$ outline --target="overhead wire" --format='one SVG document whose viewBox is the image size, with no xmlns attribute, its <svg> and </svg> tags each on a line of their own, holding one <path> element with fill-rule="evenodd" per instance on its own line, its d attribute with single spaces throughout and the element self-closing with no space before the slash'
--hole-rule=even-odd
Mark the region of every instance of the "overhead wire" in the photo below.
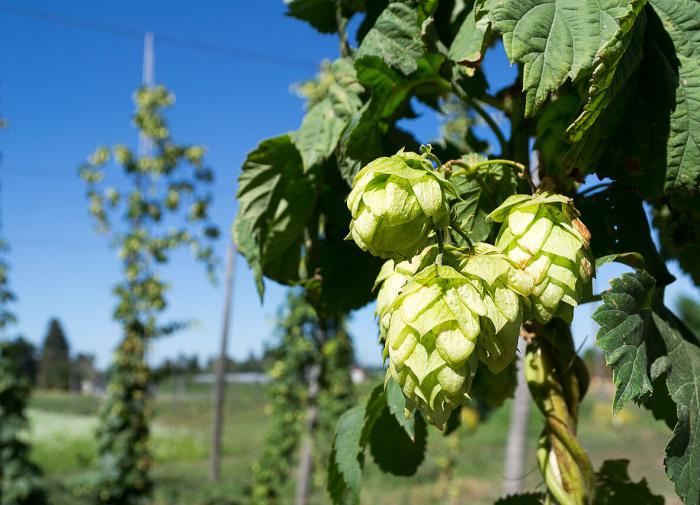
<svg viewBox="0 0 700 505">
<path fill-rule="evenodd" d="M 273 65 L 314 70 L 318 69 L 318 64 L 307 60 L 245 48 L 223 45 L 201 40 L 192 39 L 159 32 L 154 32 L 159 44 L 163 44 L 226 57 Z M 10 14 L 30 18 L 39 19 L 57 24 L 96 31 L 141 41 L 146 30 L 66 15 L 54 12 L 18 5 L 8 2 L 0 1 L 0 11 Z"/>
</svg>

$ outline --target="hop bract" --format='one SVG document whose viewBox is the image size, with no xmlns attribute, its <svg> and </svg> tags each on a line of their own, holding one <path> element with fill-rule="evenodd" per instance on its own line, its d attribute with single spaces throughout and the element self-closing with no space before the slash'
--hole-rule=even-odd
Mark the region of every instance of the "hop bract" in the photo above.
<svg viewBox="0 0 700 505">
<path fill-rule="evenodd" d="M 360 248 L 376 256 L 401 260 L 410 258 L 424 247 L 432 230 L 445 228 L 449 223 L 449 214 L 444 192 L 453 191 L 450 184 L 434 170 L 431 163 L 417 154 L 400 152 L 393 156 L 378 158 L 363 168 L 355 177 L 352 190 L 348 197 L 347 204 L 352 216 L 348 238 L 352 237 Z"/>
<path fill-rule="evenodd" d="M 382 267 L 375 281 L 375 289 L 379 286 L 375 314 L 378 318 L 380 330 L 380 339 L 383 343 L 385 339 L 391 316 L 390 310 L 394 302 L 399 295 L 403 287 L 417 270 L 421 261 L 421 256 L 416 256 L 410 261 L 404 261 L 397 263 L 393 260 L 387 260 Z"/>
<path fill-rule="evenodd" d="M 590 294 L 593 269 L 589 247 L 590 235 L 586 227 L 578 218 L 578 213 L 569 198 L 555 194 L 543 193 L 532 196 L 526 195 L 513 195 L 491 213 L 490 219 L 503 223 L 495 244 L 521 269 L 511 272 L 511 285 L 530 298 L 532 305 L 532 316 L 541 323 L 546 323 L 556 316 L 570 323 L 573 316 L 573 309 L 584 296 Z"/>
<path fill-rule="evenodd" d="M 479 359 L 498 372 L 506 366 L 514 356 L 522 312 L 517 295 L 505 286 L 511 264 L 491 247 L 483 245 L 472 255 L 465 255 L 446 245 L 442 265 L 434 264 L 438 249 L 434 245 L 421 255 L 416 271 L 401 287 L 392 304 L 381 312 L 382 324 L 386 324 L 385 352 L 389 358 L 389 373 L 403 389 L 408 409 L 417 408 L 429 422 L 442 429 L 451 411 L 467 398 Z M 393 274 L 385 278 L 385 282 L 398 278 L 395 269 Z M 391 297 L 388 285 L 386 294 Z"/>
</svg>

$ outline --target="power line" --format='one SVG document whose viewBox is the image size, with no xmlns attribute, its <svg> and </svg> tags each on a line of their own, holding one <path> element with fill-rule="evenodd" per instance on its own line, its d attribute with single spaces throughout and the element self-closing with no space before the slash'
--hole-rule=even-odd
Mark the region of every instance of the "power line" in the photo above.
<svg viewBox="0 0 700 505">
<path fill-rule="evenodd" d="M 210 54 L 214 54 L 226 57 L 273 65 L 314 70 L 318 68 L 317 64 L 310 61 L 243 48 L 215 44 L 210 42 L 186 38 L 160 33 L 155 33 L 160 43 Z M 141 41 L 145 30 L 81 18 L 74 17 L 0 1 L 0 11 L 14 15 L 43 20 L 57 24 L 96 31 Z"/>
</svg>

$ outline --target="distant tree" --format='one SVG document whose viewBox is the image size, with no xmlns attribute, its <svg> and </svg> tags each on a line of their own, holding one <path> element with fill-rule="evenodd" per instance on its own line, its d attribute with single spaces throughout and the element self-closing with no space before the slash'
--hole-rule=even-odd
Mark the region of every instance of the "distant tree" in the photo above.
<svg viewBox="0 0 700 505">
<path fill-rule="evenodd" d="M 82 387 L 83 382 L 88 381 L 94 382 L 96 379 L 98 374 L 95 365 L 95 356 L 90 354 L 78 353 L 71 361 L 70 379 L 71 389 L 79 391 Z"/>
<path fill-rule="evenodd" d="M 51 389 L 68 390 L 70 381 L 70 355 L 68 342 L 60 322 L 54 318 L 50 320 L 46 336 L 44 342 L 39 367 L 38 385 L 42 388 Z"/>
<path fill-rule="evenodd" d="M 15 364 L 22 374 L 29 379 L 32 385 L 36 385 L 38 372 L 38 365 L 37 350 L 36 346 L 27 340 L 23 336 L 19 336 L 7 344 L 10 348 Z"/>
<path fill-rule="evenodd" d="M 695 335 L 700 336 L 700 304 L 697 300 L 685 295 L 683 295 L 678 298 L 677 304 L 679 315 L 688 327 Z"/>
</svg>

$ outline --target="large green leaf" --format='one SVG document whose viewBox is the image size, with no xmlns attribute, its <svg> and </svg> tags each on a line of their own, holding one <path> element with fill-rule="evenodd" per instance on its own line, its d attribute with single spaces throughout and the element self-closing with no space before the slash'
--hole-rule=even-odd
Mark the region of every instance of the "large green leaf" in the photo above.
<svg viewBox="0 0 700 505">
<path fill-rule="evenodd" d="M 476 8 L 472 8 L 461 24 L 456 36 L 450 46 L 448 55 L 450 59 L 465 68 L 467 74 L 470 75 L 474 72 L 473 68 L 482 60 L 489 37 L 490 29 L 490 23 L 477 23 L 476 14 Z"/>
<path fill-rule="evenodd" d="M 401 420 L 398 416 L 399 404 L 404 405 L 403 396 L 400 400 L 396 393 L 401 395 L 399 387 L 389 381 L 385 393 L 383 385 L 378 385 L 362 403 L 343 414 L 337 424 L 330 455 L 327 487 L 334 505 L 354 505 L 360 502 L 361 477 L 364 466 L 366 446 L 369 442 L 373 458 L 383 470 L 398 475 L 412 475 L 424 459 L 427 432 L 424 420 L 416 416 L 415 421 Z"/>
<path fill-rule="evenodd" d="M 415 421 L 415 430 L 413 438 L 410 437 L 389 409 L 385 409 L 376 421 L 370 434 L 370 448 L 373 459 L 384 472 L 402 476 L 409 476 L 414 474 L 425 458 L 426 440 L 427 433 L 426 424 L 420 414 L 416 414 Z"/>
<path fill-rule="evenodd" d="M 629 460 L 606 460 L 596 474 L 596 487 L 593 505 L 614 505 L 623 504 L 664 505 L 664 500 L 663 496 L 654 495 L 649 488 L 645 478 L 636 483 L 631 480 L 628 474 Z"/>
<path fill-rule="evenodd" d="M 678 422 L 673 431 L 673 435 L 666 448 L 665 466 L 668 476 L 674 482 L 676 491 L 688 505 L 700 503 L 700 441 L 700 342 L 696 336 L 691 334 L 675 316 L 667 310 L 653 313 L 653 322 L 666 347 L 666 354 L 653 364 L 652 372 L 657 376 L 666 375 L 666 384 L 672 399 L 676 405 Z"/>
<path fill-rule="evenodd" d="M 544 501 L 545 496 L 541 493 L 537 493 L 534 492 L 530 493 L 526 493 L 510 495 L 505 497 L 499 498 L 495 503 L 495 505 L 541 505 Z"/>
<path fill-rule="evenodd" d="M 575 200 L 576 207 L 581 213 L 581 218 L 592 234 L 591 246 L 594 257 L 599 258 L 637 253 L 645 259 L 645 268 L 656 280 L 657 286 L 664 286 L 676 280 L 669 272 L 665 263 L 659 256 L 651 232 L 642 200 L 636 192 L 617 185 L 613 185 L 605 189 L 585 196 L 577 196 Z"/>
<path fill-rule="evenodd" d="M 353 117 L 362 106 L 362 102 L 359 95 L 363 92 L 363 87 L 358 84 L 355 70 L 351 62 L 346 59 L 339 59 L 321 72 L 317 81 L 313 86 L 313 96 L 310 96 L 311 108 L 303 120 L 300 129 L 293 136 L 294 143 L 301 154 L 305 170 L 309 170 L 317 164 L 325 161 L 334 153 L 341 135 Z"/>
<path fill-rule="evenodd" d="M 361 480 L 364 457 L 362 441 L 362 433 L 364 425 L 365 411 L 365 406 L 361 405 L 348 410 L 339 418 L 331 448 L 328 477 L 328 489 L 334 504 L 359 503 L 359 498 L 361 486 Z"/>
<path fill-rule="evenodd" d="M 402 147 L 410 148 L 408 141 L 413 139 L 405 135 L 399 135 L 400 131 L 393 126 L 396 121 L 407 110 L 410 98 L 419 92 L 442 96 L 450 90 L 449 84 L 439 75 L 439 69 L 445 57 L 431 54 L 418 59 L 416 70 L 409 76 L 405 76 L 393 69 L 378 56 L 368 56 L 358 57 L 355 62 L 358 80 L 371 93 L 370 100 L 354 116 L 341 139 L 339 149 L 340 168 L 346 181 L 351 184 L 355 174 L 363 165 L 380 156 L 393 154 Z"/>
<path fill-rule="evenodd" d="M 331 446 L 329 458 L 329 470 L 327 476 L 327 489 L 334 505 L 355 505 L 360 503 L 361 478 L 365 459 L 364 451 L 374 424 L 386 409 L 386 400 L 383 389 L 383 385 L 378 385 L 361 404 L 348 410 L 339 418 Z"/>
<path fill-rule="evenodd" d="M 591 69 L 598 50 L 615 36 L 619 25 L 617 20 L 625 15 L 630 6 L 628 0 L 503 0 L 489 13 L 495 29 L 503 34 L 504 46 L 511 61 L 524 63 L 523 87 L 526 92 L 526 115 L 531 116 L 545 100 L 550 93 L 558 89 L 567 79 L 576 80 Z"/>
<path fill-rule="evenodd" d="M 573 142 L 579 141 L 587 130 L 606 109 L 622 87 L 635 72 L 642 57 L 642 51 L 644 31 L 646 20 L 643 10 L 647 0 L 631 0 L 632 7 L 620 21 L 619 28 L 615 36 L 603 45 L 598 52 L 595 59 L 593 73 L 589 83 L 586 102 L 580 114 L 567 130 L 569 140 Z"/>
<path fill-rule="evenodd" d="M 696 193 L 700 187 L 700 57 L 700 2 L 693 0 L 651 0 L 651 4 L 669 35 L 674 46 L 678 72 L 675 94 L 675 106 L 670 116 L 670 133 L 667 146 L 667 167 L 664 187 L 667 191 L 674 190 L 682 190 Z"/>
<path fill-rule="evenodd" d="M 470 171 L 462 175 L 453 176 L 451 180 L 460 197 L 453 202 L 451 207 L 455 221 L 473 242 L 486 241 L 490 238 L 495 238 L 499 225 L 486 217 L 507 198 L 516 192 L 518 180 L 512 167 L 503 165 L 486 165 Z M 474 156 L 468 156 L 466 161 L 474 164 L 486 159 Z M 465 240 L 453 231 L 452 236 L 459 245 L 465 245 Z"/>
<path fill-rule="evenodd" d="M 239 210 L 234 226 L 234 239 L 253 270 L 260 297 L 264 293 L 263 275 L 284 284 L 289 284 L 298 281 L 303 241 L 303 231 L 314 207 L 315 193 L 312 177 L 304 174 L 301 157 L 288 134 L 262 141 L 256 149 L 250 152 L 243 164 L 239 178 L 237 195 Z"/>
<path fill-rule="evenodd" d="M 603 349 L 608 363 L 612 365 L 615 383 L 618 388 L 614 406 L 617 410 L 627 400 L 649 402 L 649 395 L 652 399 L 661 393 L 668 394 L 675 405 L 677 422 L 666 450 L 665 464 L 668 476 L 674 482 L 676 491 L 686 503 L 697 504 L 700 500 L 700 431 L 700 340 L 687 329 L 663 304 L 663 291 L 656 290 L 654 279 L 645 272 L 638 270 L 613 281 L 611 291 L 603 295 L 604 304 L 594 313 L 594 319 L 602 325 L 596 341 Z M 664 391 L 657 391 L 652 384 L 662 379 L 666 386 Z"/>
<path fill-rule="evenodd" d="M 492 408 L 501 407 L 507 399 L 513 398 L 517 384 L 518 378 L 516 361 L 513 361 L 507 368 L 496 374 L 492 373 L 485 365 L 478 368 L 472 384 L 470 395 L 473 399 L 477 401 L 479 406 Z"/>
<path fill-rule="evenodd" d="M 319 287 L 319 310 L 326 314 L 344 314 L 364 306 L 372 300 L 376 294 L 372 289 L 378 273 L 383 263 L 381 259 L 365 253 L 352 242 L 337 238 L 320 240 L 318 246 L 318 260 L 319 272 L 323 282 Z"/>
<path fill-rule="evenodd" d="M 336 0 L 287 0 L 287 15 L 307 22 L 317 30 L 323 33 L 333 33 L 337 31 L 336 12 Z"/>
<path fill-rule="evenodd" d="M 373 27 L 364 38 L 357 52 L 357 59 L 366 56 L 376 56 L 380 58 L 390 66 L 399 70 L 408 76 L 418 68 L 417 61 L 423 54 L 424 48 L 421 38 L 421 30 L 418 10 L 414 7 L 402 2 L 395 2 L 389 4 L 376 21 Z"/>
<path fill-rule="evenodd" d="M 653 214 L 653 224 L 658 231 L 662 256 L 668 260 L 677 260 L 679 265 L 693 280 L 696 285 L 700 286 L 700 237 L 700 192 L 692 197 L 676 195 L 654 203 Z"/>
<path fill-rule="evenodd" d="M 566 155 L 571 147 L 566 140 L 566 130 L 576 116 L 581 106 L 581 99 L 578 93 L 570 86 L 564 86 L 552 100 L 535 115 L 535 127 L 536 133 L 534 146 L 539 155 L 539 163 L 538 168 L 541 174 L 545 174 L 555 180 L 563 176 L 566 172 L 567 166 L 564 162 Z M 578 174 L 572 172 L 571 177 L 576 177 Z"/>
<path fill-rule="evenodd" d="M 649 346 L 656 344 L 650 321 L 655 282 L 653 278 L 644 271 L 639 270 L 634 274 L 627 273 L 612 281 L 612 289 L 603 295 L 603 303 L 594 313 L 593 318 L 601 327 L 596 338 L 596 344 L 603 350 L 607 364 L 613 368 L 613 381 L 616 387 L 613 409 L 616 413 L 629 401 L 642 401 L 652 394 L 653 390 L 650 373 L 652 361 L 656 356 L 650 354 Z"/>
<path fill-rule="evenodd" d="M 325 99 L 314 106 L 304 118 L 299 130 L 294 136 L 294 141 L 302 157 L 305 171 L 309 169 L 319 162 L 325 161 L 333 152 L 344 129 L 350 118 L 341 116 L 335 108 L 330 99 Z"/>
<path fill-rule="evenodd" d="M 583 172 L 597 171 L 600 177 L 610 177 L 636 189 L 647 199 L 654 199 L 671 194 L 687 195 L 698 192 L 700 185 L 700 64 L 696 55 L 700 49 L 700 3 L 694 0 L 668 1 L 653 1 L 646 9 L 646 28 L 644 34 L 643 57 L 638 70 L 617 93 L 604 114 L 599 116 L 583 138 L 572 150 L 572 163 Z"/>
<path fill-rule="evenodd" d="M 406 416 L 405 398 L 400 387 L 392 377 L 386 381 L 385 389 L 386 393 L 388 410 L 394 417 L 397 423 L 402 426 L 407 436 L 413 441 L 415 441 L 416 433 L 415 429 L 416 421 L 416 416 Z"/>
</svg>

